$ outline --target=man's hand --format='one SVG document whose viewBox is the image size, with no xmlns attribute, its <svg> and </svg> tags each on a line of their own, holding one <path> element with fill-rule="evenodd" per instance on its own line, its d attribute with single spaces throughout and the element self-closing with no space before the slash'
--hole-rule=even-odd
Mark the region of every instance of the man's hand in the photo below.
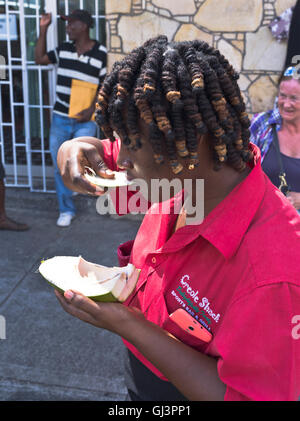
<svg viewBox="0 0 300 421">
<path fill-rule="evenodd" d="M 80 137 L 64 142 L 59 149 L 57 157 L 57 163 L 65 185 L 72 190 L 84 194 L 102 195 L 106 192 L 98 186 L 91 184 L 84 176 L 86 166 L 92 168 L 100 177 L 107 178 L 114 178 L 114 174 L 107 167 L 103 160 L 103 148 L 100 140 L 93 137 Z"/>
<path fill-rule="evenodd" d="M 40 21 L 40 28 L 46 28 L 44 29 L 48 28 L 48 27 L 51 23 L 51 13 L 44 13 L 46 14 L 42 14 Z"/>
<path fill-rule="evenodd" d="M 47 30 L 51 22 L 51 13 L 46 13 L 41 16 L 40 23 L 40 30 L 39 37 L 36 44 L 35 49 L 35 60 L 36 64 L 43 65 L 47 65 L 51 63 L 49 58 L 46 52 L 46 40 Z"/>
<path fill-rule="evenodd" d="M 85 109 L 78 113 L 75 117 L 79 122 L 85 122 L 90 121 L 94 111 L 95 111 L 95 109 L 94 105 L 90 107 L 86 109 Z"/>
</svg>

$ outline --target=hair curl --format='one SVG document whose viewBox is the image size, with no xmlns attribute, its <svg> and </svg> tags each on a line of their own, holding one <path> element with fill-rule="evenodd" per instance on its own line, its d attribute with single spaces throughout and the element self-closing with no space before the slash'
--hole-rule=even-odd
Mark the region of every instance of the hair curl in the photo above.
<svg viewBox="0 0 300 421">
<path fill-rule="evenodd" d="M 250 123 L 241 93 L 237 83 L 238 75 L 228 61 L 218 50 L 199 40 L 169 43 L 166 36 L 162 35 L 149 40 L 140 47 L 135 49 L 121 61 L 115 63 L 109 75 L 107 75 L 99 92 L 96 107 L 96 121 L 110 141 L 115 141 L 113 133 L 116 131 L 126 146 L 135 150 L 142 146 L 138 125 L 140 118 L 148 125 L 155 162 L 164 163 L 163 148 L 164 143 L 167 151 L 172 170 L 176 175 L 184 168 L 177 158 L 184 158 L 189 166 L 199 166 L 199 158 L 197 154 L 199 134 L 208 133 L 216 171 L 226 162 L 238 171 L 243 171 L 253 156 L 248 147 L 250 135 L 249 129 Z M 123 118 L 125 106 L 127 113 L 126 122 Z"/>
</svg>

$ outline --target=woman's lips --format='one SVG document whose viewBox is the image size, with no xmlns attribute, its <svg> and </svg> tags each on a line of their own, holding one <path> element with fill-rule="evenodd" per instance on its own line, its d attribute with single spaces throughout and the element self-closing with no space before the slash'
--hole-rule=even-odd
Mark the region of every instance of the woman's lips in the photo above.
<svg viewBox="0 0 300 421">
<path fill-rule="evenodd" d="M 287 110 L 283 109 L 282 111 L 281 109 L 281 114 L 289 114 L 287 115 L 293 114 L 294 110 Z"/>
</svg>

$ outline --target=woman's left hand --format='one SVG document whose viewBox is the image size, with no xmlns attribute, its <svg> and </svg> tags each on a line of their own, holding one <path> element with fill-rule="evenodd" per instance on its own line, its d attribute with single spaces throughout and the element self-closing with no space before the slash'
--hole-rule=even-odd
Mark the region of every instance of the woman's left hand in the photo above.
<svg viewBox="0 0 300 421">
<path fill-rule="evenodd" d="M 143 318 L 142 314 L 136 315 L 137 311 L 129 308 L 120 303 L 96 302 L 85 296 L 79 292 L 68 290 L 63 294 L 55 290 L 55 294 L 63 309 L 71 315 L 97 327 L 105 329 L 120 335 L 126 335 L 125 329 L 128 322 L 137 316 Z"/>
<path fill-rule="evenodd" d="M 300 209 L 300 193 L 296 192 L 289 192 L 287 196 L 287 198 L 290 202 L 297 210 Z"/>
</svg>

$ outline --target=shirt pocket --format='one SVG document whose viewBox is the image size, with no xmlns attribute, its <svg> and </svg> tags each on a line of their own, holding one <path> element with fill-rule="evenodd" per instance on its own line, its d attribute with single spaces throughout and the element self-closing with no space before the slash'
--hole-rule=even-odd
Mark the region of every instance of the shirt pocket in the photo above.
<svg viewBox="0 0 300 421">
<path fill-rule="evenodd" d="M 171 319 L 168 317 L 164 322 L 162 328 L 167 331 L 178 339 L 182 342 L 191 347 L 197 350 L 197 351 L 205 353 L 205 351 L 210 343 L 208 343 L 192 335 L 187 332 Z"/>
<path fill-rule="evenodd" d="M 147 319 L 157 324 L 162 328 L 174 336 L 182 342 L 200 352 L 204 353 L 208 346 L 211 342 L 208 343 L 188 333 L 170 318 L 170 314 L 174 312 L 177 308 L 169 310 L 164 296 L 162 292 L 159 292 L 148 307 L 145 315 Z M 144 304 L 146 301 L 144 299 Z"/>
</svg>

